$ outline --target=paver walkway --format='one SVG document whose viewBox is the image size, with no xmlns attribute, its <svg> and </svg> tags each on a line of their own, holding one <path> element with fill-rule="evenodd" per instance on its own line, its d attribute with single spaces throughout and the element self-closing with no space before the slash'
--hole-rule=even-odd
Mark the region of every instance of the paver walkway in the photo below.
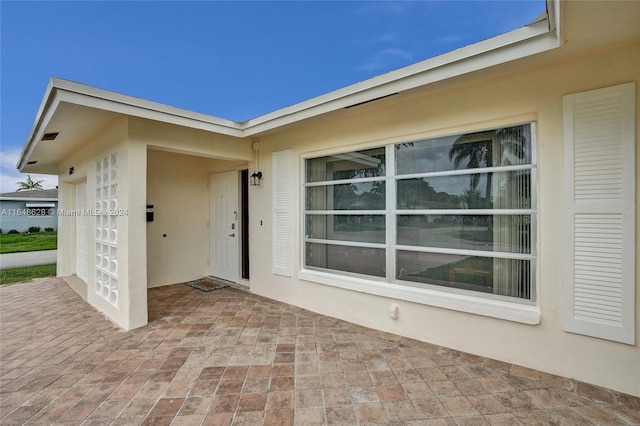
<svg viewBox="0 0 640 426">
<path fill-rule="evenodd" d="M 59 278 L 0 288 L 0 424 L 146 425 L 301 424 L 412 424 L 429 425 L 640 424 L 640 399 L 556 376 L 368 329 L 231 288 L 205 293 L 181 284 L 148 290 L 150 324 L 128 333 L 120 330 L 82 300 Z"/>
</svg>

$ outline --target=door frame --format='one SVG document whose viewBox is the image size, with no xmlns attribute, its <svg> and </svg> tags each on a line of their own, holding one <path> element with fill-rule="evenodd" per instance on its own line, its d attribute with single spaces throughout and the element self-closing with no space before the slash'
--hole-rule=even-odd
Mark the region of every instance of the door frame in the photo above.
<svg viewBox="0 0 640 426">
<path fill-rule="evenodd" d="M 250 211 L 249 206 L 249 169 L 245 168 L 238 171 L 239 173 L 239 206 L 238 204 L 240 218 L 238 227 L 240 235 L 239 254 L 239 283 L 249 286 L 250 277 L 250 247 L 249 243 L 250 239 L 249 230 Z"/>
<path fill-rule="evenodd" d="M 76 276 L 85 283 L 87 283 L 90 275 L 89 262 L 89 222 L 84 210 L 88 209 L 88 202 L 87 179 L 83 179 L 73 183 L 74 191 L 73 195 L 76 214 L 74 218 L 74 243 L 75 251 L 74 255 L 75 259 L 74 264 L 74 271 Z M 84 221 L 85 241 L 84 264 L 86 272 L 86 276 L 83 277 L 79 272 L 79 266 L 78 262 L 79 256 L 79 246 L 78 229 L 79 221 Z M 81 185 L 84 185 L 84 207 L 80 208 L 78 204 L 78 195 L 81 190 Z"/>
</svg>

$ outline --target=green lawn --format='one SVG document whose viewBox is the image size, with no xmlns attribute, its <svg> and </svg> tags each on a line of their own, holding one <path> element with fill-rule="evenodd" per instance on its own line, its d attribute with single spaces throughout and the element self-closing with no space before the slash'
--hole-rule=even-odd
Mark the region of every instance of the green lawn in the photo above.
<svg viewBox="0 0 640 426">
<path fill-rule="evenodd" d="M 20 234 L 0 234 L 0 254 L 9 253 L 57 249 L 57 232 L 38 232 L 40 233 Z"/>
<path fill-rule="evenodd" d="M 40 278 L 54 276 L 56 275 L 56 264 L 48 264 L 46 265 L 42 265 L 8 269 L 0 270 L 0 286 L 29 281 L 36 278 Z"/>
</svg>

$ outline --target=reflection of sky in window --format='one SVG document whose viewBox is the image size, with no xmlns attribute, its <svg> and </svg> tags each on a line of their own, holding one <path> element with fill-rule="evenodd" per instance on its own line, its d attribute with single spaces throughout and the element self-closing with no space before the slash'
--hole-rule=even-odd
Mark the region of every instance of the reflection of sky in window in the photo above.
<svg viewBox="0 0 640 426">
<path fill-rule="evenodd" d="M 453 195 L 463 195 L 464 191 L 471 189 L 478 191 L 484 196 L 487 182 L 487 174 L 481 174 L 476 187 L 472 189 L 471 182 L 471 176 L 467 175 L 459 176 L 442 176 L 435 178 L 426 179 L 431 185 L 436 192 L 444 192 Z M 465 183 L 462 186 L 461 183 Z"/>
<path fill-rule="evenodd" d="M 456 170 L 453 163 L 449 158 L 449 152 L 453 144 L 460 136 L 456 135 L 415 142 L 407 145 L 397 145 L 396 155 L 397 169 L 397 174 L 405 174 Z M 471 176 L 441 176 L 425 179 L 436 192 L 444 192 L 451 195 L 462 195 L 465 190 L 471 189 Z M 485 174 L 481 174 L 477 185 L 472 189 L 479 190 L 484 196 L 484 190 L 487 178 Z M 466 162 L 462 161 L 460 168 L 466 168 Z"/>
<path fill-rule="evenodd" d="M 451 147 L 459 135 L 431 139 L 427 141 L 420 141 L 409 144 L 403 144 L 397 145 L 396 153 L 397 173 L 402 174 L 429 172 L 448 170 L 454 169 L 453 162 L 449 160 L 449 152 Z"/>
<path fill-rule="evenodd" d="M 373 182 L 363 182 L 359 183 L 355 183 L 351 184 L 355 189 L 356 196 L 357 195 L 361 195 L 365 193 L 371 192 L 371 191 L 373 187 Z M 384 191 L 384 187 L 383 185 L 383 189 Z"/>
<path fill-rule="evenodd" d="M 502 166 L 522 164 L 527 164 L 531 162 L 531 129 L 529 125 L 521 125 L 494 130 L 449 136 L 399 144 L 396 145 L 396 174 L 407 174 L 437 172 L 469 168 Z M 455 165 L 456 156 L 460 161 L 459 166 Z M 449 157 L 452 152 L 453 158 Z"/>
</svg>

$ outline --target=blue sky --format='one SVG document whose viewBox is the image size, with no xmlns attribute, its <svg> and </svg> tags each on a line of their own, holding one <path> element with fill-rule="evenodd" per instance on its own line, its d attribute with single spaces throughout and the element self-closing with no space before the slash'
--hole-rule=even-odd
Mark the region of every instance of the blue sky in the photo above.
<svg viewBox="0 0 640 426">
<path fill-rule="evenodd" d="M 1 2 L 1 77 L 0 143 L 1 147 L 0 193 L 16 190 L 15 182 L 26 178 L 15 170 L 16 161 L 29 133 L 50 77 L 55 76 L 113 91 L 232 120 L 246 120 L 520 27 L 531 21 L 544 10 L 544 1 L 418 1 L 374 2 L 361 1 L 285 2 L 266 1 L 132 2 Z M 54 176 L 34 176 L 45 180 L 44 187 L 55 187 L 57 180 Z"/>
</svg>

